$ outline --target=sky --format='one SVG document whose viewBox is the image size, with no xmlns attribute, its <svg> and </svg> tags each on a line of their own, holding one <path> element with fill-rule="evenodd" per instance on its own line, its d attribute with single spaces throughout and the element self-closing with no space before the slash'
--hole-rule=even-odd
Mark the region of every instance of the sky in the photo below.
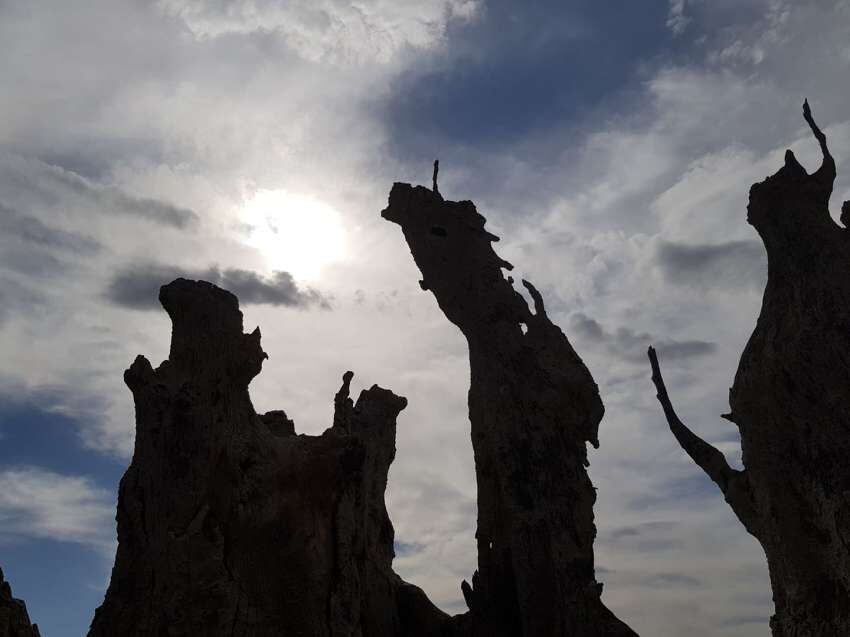
<svg viewBox="0 0 850 637">
<path fill-rule="evenodd" d="M 419 274 L 397 227 L 379 218 L 393 181 L 430 184 L 432 161 L 440 158 L 440 190 L 447 199 L 472 199 L 500 239 L 495 249 L 542 292 L 550 317 L 561 326 L 599 383 L 606 411 L 589 471 L 598 490 L 596 560 L 605 603 L 640 634 L 662 637 L 767 637 L 773 607 L 763 550 L 730 512 L 719 492 L 676 445 L 656 401 L 644 350 L 655 343 L 678 415 L 740 467 L 739 437 L 723 414 L 740 353 L 755 324 L 766 274 L 765 251 L 746 219 L 748 187 L 780 168 L 786 147 L 813 169 L 820 155 L 800 113 L 807 96 L 840 169 L 830 209 L 835 219 L 850 191 L 849 41 L 850 0 L 614 0 L 605 3 L 574 0 L 89 0 L 83 3 L 0 0 L 0 80 L 6 88 L 0 115 L 0 565 L 46 637 L 83 635 L 107 584 L 114 554 L 116 487 L 133 451 L 134 407 L 121 375 L 138 353 L 157 363 L 167 357 L 171 325 L 156 301 L 157 286 L 179 276 L 202 278 L 234 291 L 241 299 L 247 332 L 259 324 L 268 361 L 250 388 L 256 410 L 285 409 L 301 433 L 318 434 L 331 424 L 333 398 L 344 370 L 354 370 L 353 391 L 378 383 L 406 397 L 386 500 L 396 531 L 396 570 L 450 613 L 465 611 L 459 584 L 475 570 L 475 480 L 466 404 L 469 374 L 465 341 L 418 285 Z"/>
</svg>

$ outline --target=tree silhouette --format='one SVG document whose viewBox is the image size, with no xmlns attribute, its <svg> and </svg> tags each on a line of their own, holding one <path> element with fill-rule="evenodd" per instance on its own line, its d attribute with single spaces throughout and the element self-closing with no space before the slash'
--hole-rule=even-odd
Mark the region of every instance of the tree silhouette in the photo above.
<svg viewBox="0 0 850 637">
<path fill-rule="evenodd" d="M 771 625 L 774 637 L 850 635 L 850 430 L 850 232 L 834 222 L 827 209 L 837 171 L 823 132 L 815 123 L 806 100 L 802 114 L 820 146 L 824 160 L 817 171 L 809 175 L 788 149 L 782 169 L 751 188 L 747 219 L 763 240 L 768 256 L 768 278 L 759 319 L 743 353 L 730 394 L 730 413 L 722 416 L 736 424 L 741 434 L 744 471 L 732 470 L 722 453 L 693 433 L 676 415 L 664 384 L 655 350 L 649 347 L 652 378 L 672 433 L 686 452 L 719 487 L 736 516 L 765 549 L 776 609 Z"/>
</svg>

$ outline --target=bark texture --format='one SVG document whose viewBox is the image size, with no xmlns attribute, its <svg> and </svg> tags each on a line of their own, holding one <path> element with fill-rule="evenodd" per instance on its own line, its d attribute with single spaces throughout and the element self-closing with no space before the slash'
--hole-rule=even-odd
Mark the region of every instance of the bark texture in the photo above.
<svg viewBox="0 0 850 637">
<path fill-rule="evenodd" d="M 362 392 L 355 404 L 348 394 L 352 373 L 347 372 L 336 398 L 333 425 L 320 436 L 296 435 L 292 421 L 280 410 L 257 416 L 248 395 L 248 384 L 260 371 L 264 358 L 259 329 L 244 335 L 237 297 L 206 282 L 179 279 L 161 289 L 160 300 L 174 323 L 169 358 L 156 369 L 141 355 L 124 374 L 135 401 L 137 430 L 133 459 L 120 484 L 117 518 L 119 545 L 108 591 L 91 624 L 90 637 L 211 636 L 373 637 L 442 635 L 451 630 L 450 618 L 430 603 L 420 589 L 403 582 L 392 570 L 394 532 L 384 502 L 387 473 L 395 454 L 396 418 L 407 400 L 377 386 Z"/>
<path fill-rule="evenodd" d="M 723 416 L 736 424 L 741 433 L 744 471 L 731 470 L 722 453 L 692 433 L 676 416 L 664 386 L 654 349 L 648 351 L 659 397 L 672 431 L 684 449 L 721 489 L 730 506 L 749 532 L 761 542 L 767 557 L 776 611 L 770 624 L 774 637 L 801 637 L 850 635 L 850 386 L 850 233 L 831 219 L 828 206 L 836 173 L 835 163 L 806 103 L 803 114 L 822 150 L 823 162 L 817 171 L 809 175 L 789 149 L 782 169 L 751 188 L 747 219 L 763 240 L 768 255 L 768 279 L 758 323 L 743 353 L 730 394 L 731 412 Z M 850 207 L 845 203 L 841 221 L 847 224 Z"/>
<path fill-rule="evenodd" d="M 40 637 L 38 626 L 31 623 L 24 601 L 13 597 L 10 585 L 4 578 L 2 570 L 0 568 L 0 637 Z"/>
<path fill-rule="evenodd" d="M 471 381 L 468 400 L 478 488 L 478 571 L 461 586 L 471 613 L 464 619 L 466 632 L 477 637 L 618 636 L 635 634 L 606 608 L 600 598 L 602 585 L 595 580 L 593 543 L 596 532 L 593 517 L 595 492 L 588 476 L 586 441 L 598 447 L 597 429 L 604 412 L 595 381 L 560 329 L 548 319 L 539 293 L 528 281 L 523 282 L 535 304 L 534 313 L 501 270 L 513 267 L 496 255 L 491 244 L 498 239 L 484 229 L 485 221 L 471 201 L 445 201 L 436 189 L 437 164 L 432 189 L 395 183 L 382 217 L 399 224 L 422 275 L 421 288 L 432 291 L 443 313 L 464 333 L 469 346 Z"/>
</svg>

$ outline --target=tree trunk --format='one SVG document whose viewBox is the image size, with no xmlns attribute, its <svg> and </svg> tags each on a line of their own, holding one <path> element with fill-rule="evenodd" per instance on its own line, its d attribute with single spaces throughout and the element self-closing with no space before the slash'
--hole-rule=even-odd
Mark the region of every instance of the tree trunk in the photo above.
<svg viewBox="0 0 850 637">
<path fill-rule="evenodd" d="M 436 189 L 436 163 L 433 189 L 395 183 L 382 216 L 400 225 L 422 275 L 421 288 L 432 291 L 442 311 L 465 335 L 469 348 L 471 376 L 469 407 L 478 491 L 478 571 L 462 587 L 469 609 L 472 634 L 478 637 L 611 637 L 636 634 L 608 610 L 600 599 L 602 585 L 595 580 L 593 545 L 596 531 L 593 519 L 594 489 L 588 476 L 586 441 L 598 447 L 597 430 L 604 411 L 595 381 L 562 332 L 547 317 L 540 294 L 530 283 L 522 281 L 535 303 L 534 314 L 501 270 L 512 266 L 498 257 L 490 244 L 498 239 L 484 229 L 485 221 L 471 202 L 445 201 Z"/>
<path fill-rule="evenodd" d="M 394 532 L 384 504 L 387 473 L 395 454 L 396 417 L 407 401 L 377 386 L 362 392 L 356 404 L 349 398 L 350 371 L 335 399 L 334 425 L 319 436 L 295 435 L 293 424 L 281 410 L 257 416 L 246 389 L 266 357 L 260 346 L 260 330 L 244 335 L 237 297 L 210 284 L 180 279 L 162 288 L 159 296 L 174 325 L 169 359 L 155 369 L 140 355 L 124 375 L 136 403 L 137 435 L 132 463 L 121 481 L 117 514 L 119 547 L 105 601 L 96 613 L 89 633 L 90 637 L 219 636 L 391 637 L 448 635 L 450 618 L 430 603 L 420 589 L 403 582 L 392 570 Z"/>
<path fill-rule="evenodd" d="M 747 219 L 763 239 L 768 258 L 768 279 L 758 323 L 743 353 L 730 395 L 731 413 L 724 416 L 739 426 L 745 471 L 731 470 L 721 453 L 694 435 L 676 416 L 666 392 L 654 350 L 649 353 L 659 397 L 674 435 L 689 455 L 718 484 L 736 515 L 765 548 L 776 610 L 770 624 L 774 637 L 801 637 L 850 635 L 850 374 L 850 232 L 834 223 L 827 209 L 837 169 L 806 102 L 803 114 L 822 149 L 823 165 L 810 176 L 788 150 L 781 170 L 751 188 Z"/>
</svg>

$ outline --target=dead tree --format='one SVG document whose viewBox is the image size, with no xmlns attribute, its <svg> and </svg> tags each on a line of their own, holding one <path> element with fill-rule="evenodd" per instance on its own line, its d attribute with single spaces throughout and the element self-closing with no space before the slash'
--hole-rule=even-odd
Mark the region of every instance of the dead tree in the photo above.
<svg viewBox="0 0 850 637">
<path fill-rule="evenodd" d="M 160 300 L 174 323 L 169 358 L 156 368 L 140 355 L 124 374 L 136 405 L 136 436 L 133 460 L 121 481 L 118 499 L 118 549 L 108 591 L 92 622 L 89 637 L 197 637 L 268 637 L 284 635 L 311 637 L 438 637 L 449 634 L 450 617 L 435 607 L 420 589 L 402 581 L 392 570 L 394 532 L 383 501 L 388 469 L 395 456 L 396 418 L 407 400 L 377 386 L 363 391 L 356 403 L 349 397 L 350 371 L 335 398 L 334 424 L 320 436 L 298 435 L 283 411 L 255 414 L 247 386 L 260 371 L 264 358 L 259 329 L 244 335 L 237 297 L 207 282 L 179 279 L 161 288 Z"/>
<path fill-rule="evenodd" d="M 465 334 L 469 349 L 471 380 L 468 398 L 478 491 L 478 521 L 477 525 L 478 571 L 461 587 L 471 613 L 454 619 L 464 627 L 464 634 L 480 637 L 596 637 L 635 636 L 600 600 L 602 586 L 595 578 L 593 544 L 596 532 L 593 517 L 595 492 L 587 473 L 587 441 L 598 447 L 598 427 L 604 411 L 595 381 L 560 329 L 547 317 L 541 296 L 529 282 L 522 281 L 534 303 L 534 313 L 502 272 L 513 267 L 496 255 L 491 244 L 498 239 L 485 229 L 485 220 L 470 201 L 445 201 L 437 190 L 394 183 L 383 217 L 400 225 L 422 277 L 421 288 L 432 291 L 442 312 Z"/>
<path fill-rule="evenodd" d="M 766 552 L 776 611 L 770 624 L 774 637 L 801 637 L 850 635 L 850 232 L 833 221 L 827 209 L 837 171 L 823 132 L 815 124 L 806 101 L 803 115 L 821 148 L 823 160 L 819 169 L 810 176 L 788 149 L 782 169 L 751 188 L 747 220 L 761 236 L 768 256 L 768 279 L 758 322 L 742 355 L 730 395 L 730 413 L 723 416 L 737 425 L 741 435 L 744 471 L 732 470 L 721 452 L 694 434 L 677 417 L 664 386 L 655 350 L 649 349 L 653 380 L 670 428 L 682 447 L 719 487 L 727 501 L 748 532 L 757 538 Z"/>
</svg>

